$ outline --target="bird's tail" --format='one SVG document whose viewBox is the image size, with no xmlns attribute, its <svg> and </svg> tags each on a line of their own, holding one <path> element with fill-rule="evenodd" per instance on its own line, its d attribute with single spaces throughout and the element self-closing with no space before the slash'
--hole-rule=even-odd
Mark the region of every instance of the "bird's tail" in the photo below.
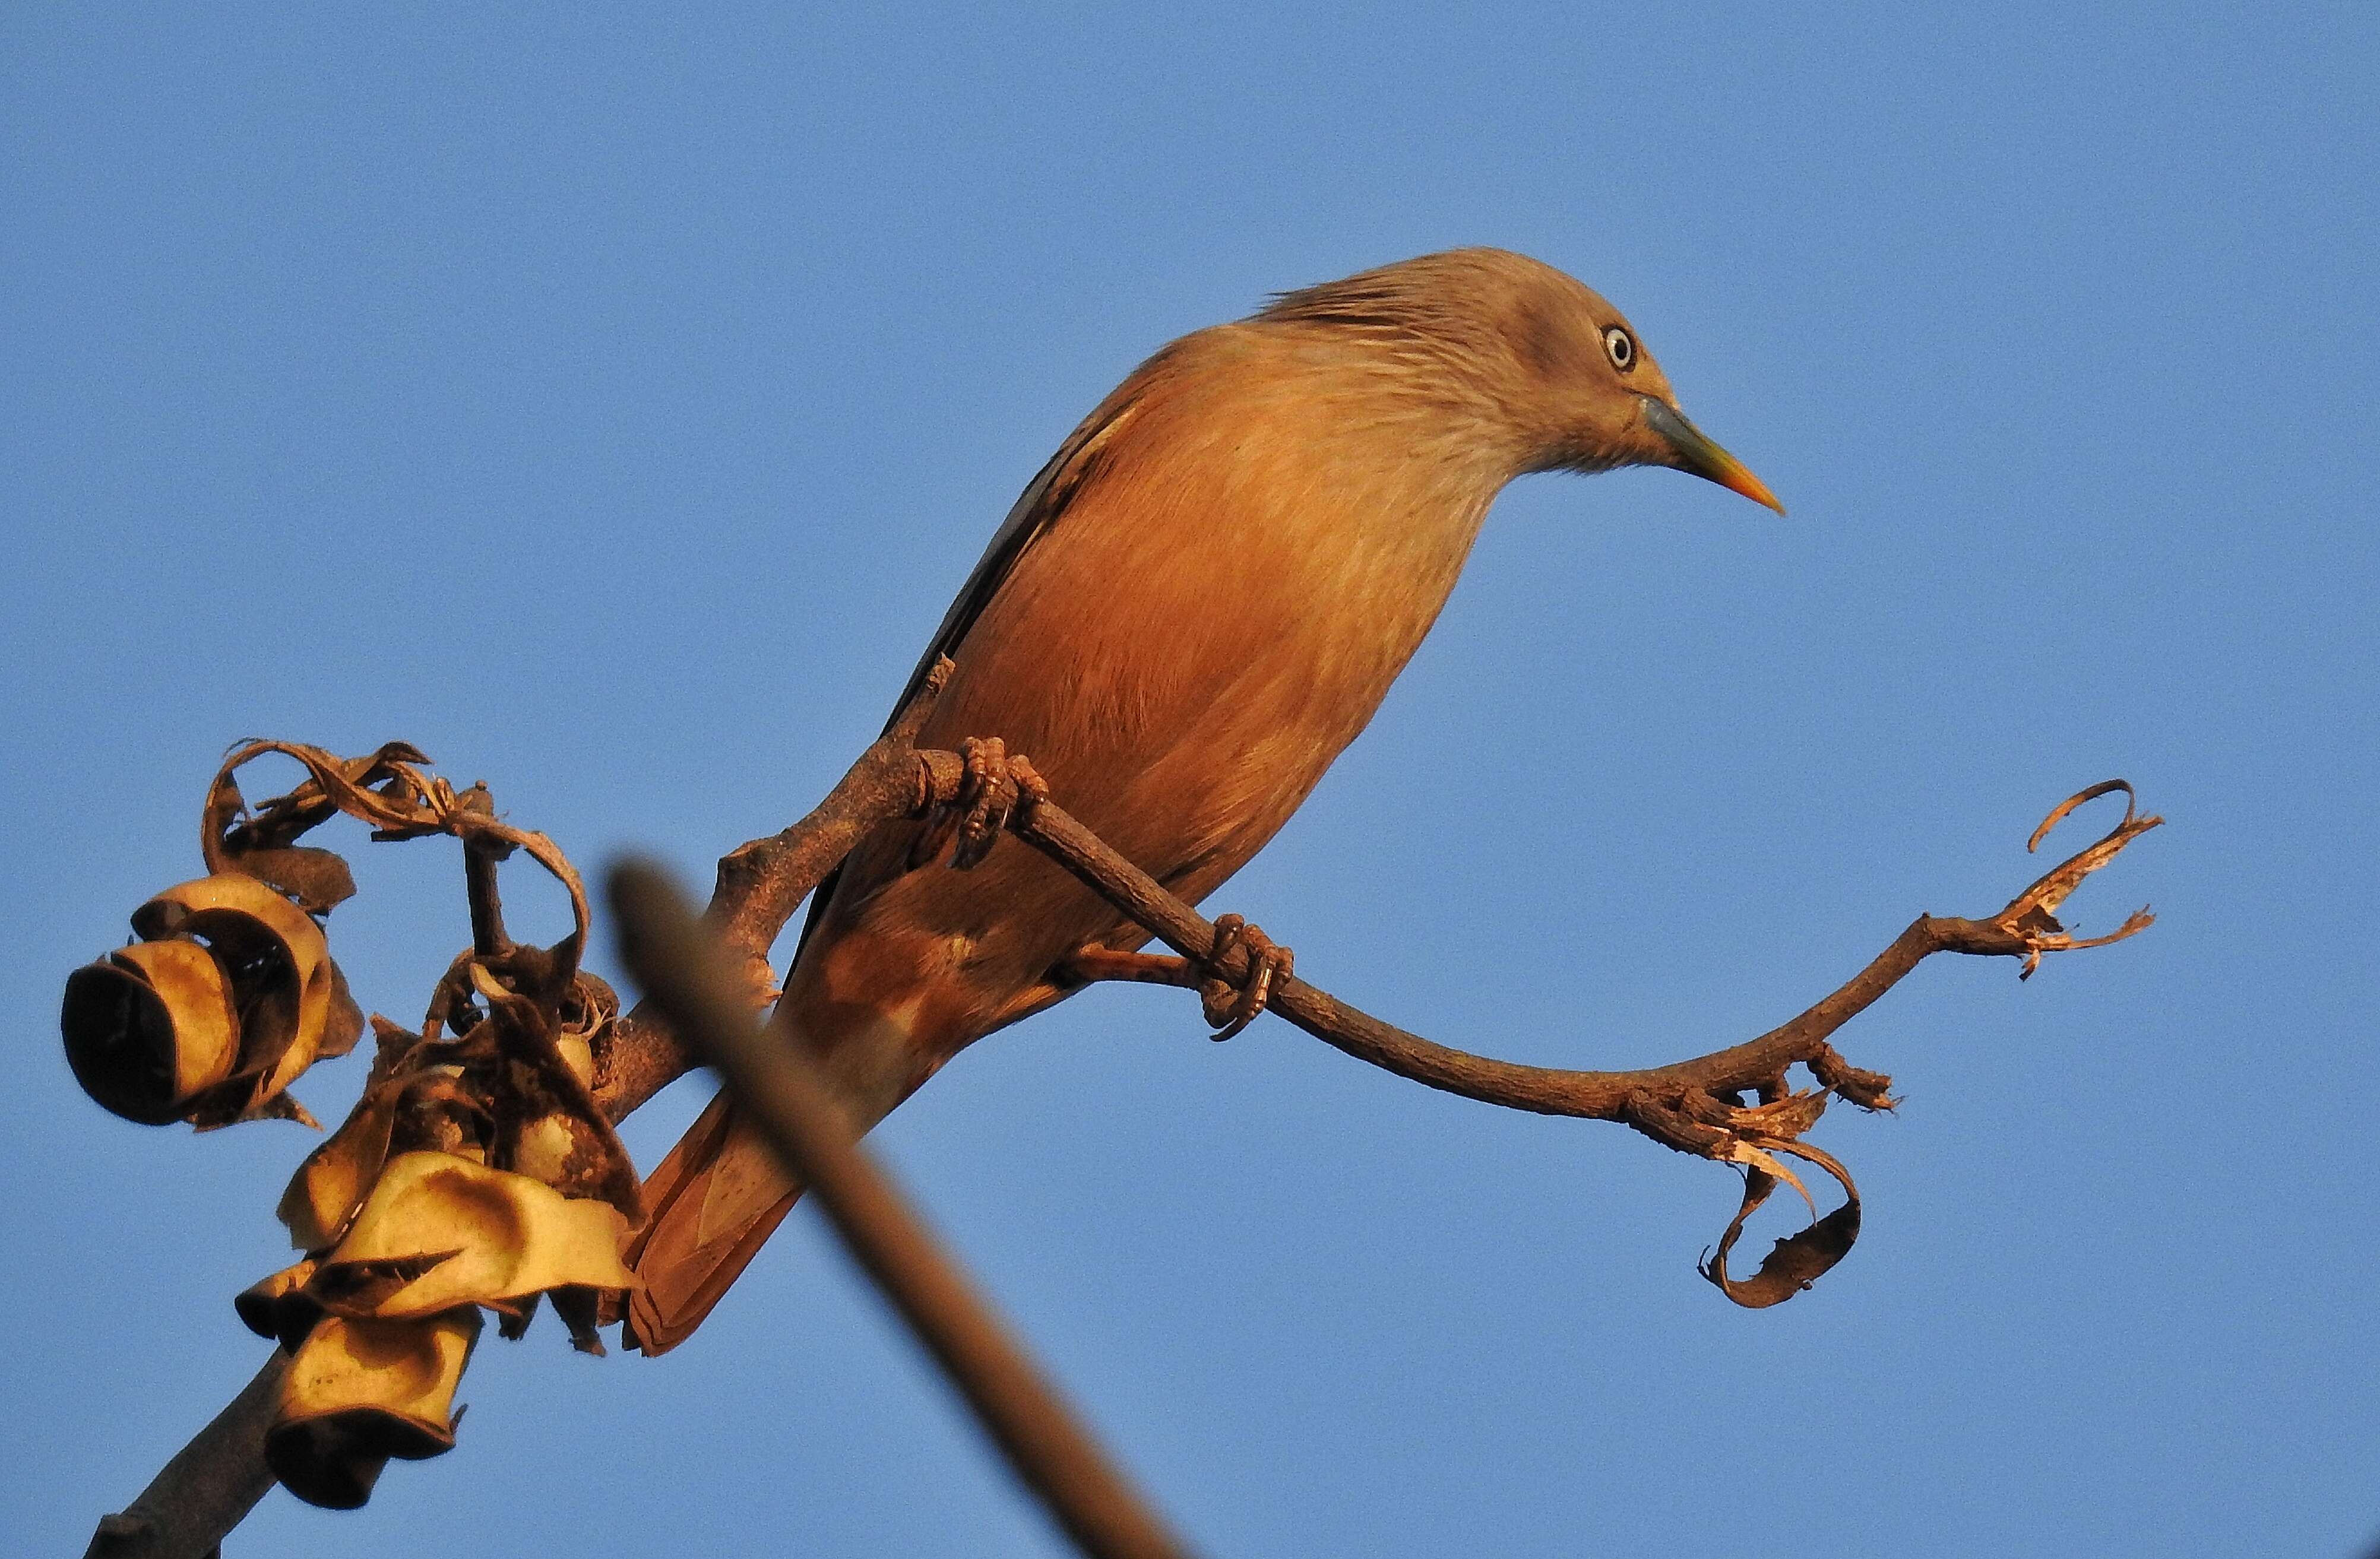
<svg viewBox="0 0 2380 1559">
<path fill-rule="evenodd" d="M 644 1184 L 649 1219 L 628 1250 L 627 1263 L 645 1283 L 630 1294 L 625 1345 L 655 1356 L 676 1346 L 694 1331 L 790 1211 L 803 1188 L 784 1173 L 761 1138 L 742 1118 L 722 1091 Z"/>
</svg>

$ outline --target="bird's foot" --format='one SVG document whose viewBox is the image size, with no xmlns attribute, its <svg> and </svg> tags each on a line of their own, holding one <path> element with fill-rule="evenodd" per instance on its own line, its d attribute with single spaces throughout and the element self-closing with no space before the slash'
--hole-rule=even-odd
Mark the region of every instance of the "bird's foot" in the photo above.
<svg viewBox="0 0 2380 1559">
<path fill-rule="evenodd" d="M 958 748 L 965 767 L 957 795 L 917 836 L 907 859 L 912 869 L 929 864 L 956 837 L 951 864 L 958 870 L 969 870 L 983 860 L 1014 815 L 1048 796 L 1048 786 L 1026 756 L 1009 754 L 1000 738 L 966 738 Z"/>
<path fill-rule="evenodd" d="M 1209 973 L 1198 986 L 1204 1016 L 1216 1032 L 1210 1037 L 1219 1042 L 1234 1037 L 1267 1009 L 1274 987 L 1293 972 L 1293 953 L 1237 914 L 1224 914 L 1214 923 L 1214 940 L 1206 963 Z M 1245 976 L 1236 986 L 1212 971 L 1236 948 L 1245 949 L 1247 961 Z"/>
</svg>

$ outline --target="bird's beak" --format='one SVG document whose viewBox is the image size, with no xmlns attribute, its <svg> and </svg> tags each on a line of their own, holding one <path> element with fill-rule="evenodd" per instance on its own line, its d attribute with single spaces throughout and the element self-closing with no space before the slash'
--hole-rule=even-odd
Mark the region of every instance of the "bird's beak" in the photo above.
<svg viewBox="0 0 2380 1559">
<path fill-rule="evenodd" d="M 1667 404 L 1652 396 L 1639 396 L 1644 421 L 1668 446 L 1674 467 L 1706 478 L 1783 514 L 1784 506 L 1756 476 Z"/>
</svg>

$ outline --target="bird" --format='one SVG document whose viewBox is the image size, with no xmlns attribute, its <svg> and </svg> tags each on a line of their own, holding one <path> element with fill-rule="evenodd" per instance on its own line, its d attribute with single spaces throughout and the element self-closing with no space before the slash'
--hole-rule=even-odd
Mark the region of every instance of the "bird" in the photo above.
<svg viewBox="0 0 2380 1559">
<path fill-rule="evenodd" d="M 1277 832 L 1369 720 L 1439 614 L 1498 492 L 1523 474 L 1648 465 L 1679 468 L 1784 514 L 1767 486 L 1686 418 L 1661 369 L 1614 306 L 1560 269 L 1504 249 L 1436 252 L 1281 295 L 1247 319 L 1198 331 L 1156 351 L 1080 423 L 1024 490 L 948 611 L 895 707 L 894 722 L 942 656 L 954 663 L 916 740 L 922 750 L 994 737 L 1030 759 L 1060 805 L 1187 902 L 1217 889 Z M 876 828 L 820 887 L 769 1024 L 774 1040 L 801 1049 L 862 1134 L 974 1041 L 1048 1008 L 1080 988 L 1066 966 L 1083 949 L 1133 950 L 1148 936 L 1037 852 L 1010 844 L 965 872 L 915 864 L 919 822 Z M 679 1345 L 707 1315 L 792 1207 L 800 1190 L 722 1094 L 646 1182 L 649 1219 L 632 1243 L 626 1344 L 653 1356 Z"/>
</svg>

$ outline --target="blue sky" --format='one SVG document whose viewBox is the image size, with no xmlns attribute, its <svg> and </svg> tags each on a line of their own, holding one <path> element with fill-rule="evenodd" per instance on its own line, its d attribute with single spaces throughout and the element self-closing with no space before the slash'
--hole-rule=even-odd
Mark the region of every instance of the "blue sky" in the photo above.
<svg viewBox="0 0 2380 1559">
<path fill-rule="evenodd" d="M 58 986 L 152 890 L 196 874 L 196 803 L 220 750 L 251 733 L 355 750 L 407 738 L 591 867 L 644 848 L 703 883 L 720 852 L 799 815 L 870 736 L 984 538 L 1071 424 L 1150 349 L 1285 288 L 1456 243 L 1514 247 L 1575 272 L 1630 313 L 1694 416 L 1786 499 L 1789 520 L 1670 472 L 1526 479 L 1504 497 L 1446 615 L 1374 724 L 1279 841 L 1210 903 L 1257 918 L 1323 986 L 1451 1045 L 1558 1065 L 1649 1064 L 1744 1038 L 1830 989 L 1921 912 L 1984 913 L 2032 876 L 2023 836 L 2067 792 L 2119 774 L 2170 819 L 2071 906 L 2085 932 L 2153 902 L 2153 932 L 2018 981 L 2005 961 L 1929 964 L 1840 1037 L 1907 1096 L 1898 1118 L 1830 1117 L 1816 1135 L 1861 1177 L 1868 1230 L 1842 1268 L 1780 1310 L 1736 1311 L 1692 1270 L 1733 1208 L 1733 1177 L 1611 1127 L 1526 1118 L 1428 1094 L 1268 1021 L 1219 1048 L 1178 992 L 1102 989 L 971 1051 L 877 1134 L 887 1158 L 1176 1522 L 1212 1554 L 1570 1554 L 1749 1540 L 1774 1554 L 2355 1553 L 2380 1533 L 2369 1128 L 2353 1104 L 2374 1043 L 2374 416 L 2380 24 L 2368 6 L 1989 7 L 934 9 L 312 13 L 20 6 L 0 29 L 0 407 L 13 566 L 0 574 L 6 1024 L 19 1079 L 2 1105 L 18 1337 L 0 1370 L 0 1520 L 28 1553 L 75 1550 L 255 1368 L 229 1296 L 284 1260 L 271 1207 L 306 1142 L 273 1124 L 198 1138 L 117 1122 L 75 1092 L 55 1039 Z M 457 1452 L 389 1472 L 367 1511 L 336 1517 L 272 1495 L 233 1551 L 934 1553 L 1060 1553 L 907 1341 L 803 1215 L 693 1343 L 663 1360 L 575 1358 L 551 1324 L 476 1358 Z M 362 1001 L 409 1021 L 465 931 L 451 852 L 346 837 L 366 888 L 332 930 Z M 630 1124 L 649 1164 L 701 1104 L 689 1083 Z M 299 1085 L 320 1113 L 344 1110 L 359 1062 Z M 562 916 L 525 878 L 513 889 L 535 932 Z"/>
</svg>

